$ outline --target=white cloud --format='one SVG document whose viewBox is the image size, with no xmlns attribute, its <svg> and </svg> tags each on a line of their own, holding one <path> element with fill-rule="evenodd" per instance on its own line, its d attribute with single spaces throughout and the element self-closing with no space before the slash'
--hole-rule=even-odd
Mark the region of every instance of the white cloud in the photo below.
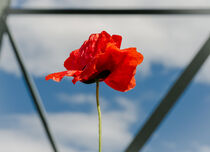
<svg viewBox="0 0 210 152">
<path fill-rule="evenodd" d="M 198 147 L 198 151 L 201 152 L 210 152 L 210 146 L 208 145 L 201 145 Z"/>
<path fill-rule="evenodd" d="M 188 140 L 185 142 L 181 141 L 181 143 L 179 139 L 177 139 L 173 140 L 173 141 L 161 139 L 155 139 L 155 142 L 147 144 L 143 149 L 144 152 L 154 152 L 158 151 L 165 152 L 171 151 L 169 152 L 178 152 L 176 151 L 183 152 L 210 152 L 210 145 L 203 143 L 201 143 L 201 141 L 194 139 Z M 154 140 L 153 138 L 152 140 Z"/>
<path fill-rule="evenodd" d="M 20 75 L 19 70 L 19 68 L 17 64 L 16 59 L 13 52 L 11 48 L 11 46 L 8 40 L 8 37 L 6 36 L 3 37 L 2 49 L 0 53 L 1 57 L 0 64 L 0 70 L 5 70 L 7 72 L 12 73 L 10 74 Z"/>
<path fill-rule="evenodd" d="M 202 82 L 204 83 L 208 82 L 206 83 L 210 83 L 210 75 L 209 77 L 210 73 L 210 69 L 209 71 L 210 65 L 210 58 L 209 56 L 206 62 L 205 62 L 202 68 L 201 68 L 199 73 L 197 77 L 196 76 L 196 81 Z"/>
<path fill-rule="evenodd" d="M 167 149 L 175 150 L 177 146 L 175 142 L 168 141 L 164 141 L 163 143 L 162 141 L 163 146 Z"/>
<path fill-rule="evenodd" d="M 58 93 L 58 98 L 63 101 L 66 102 L 72 103 L 75 104 L 82 104 L 86 103 L 90 104 L 94 103 L 95 105 L 95 102 L 92 102 L 96 100 L 96 99 L 95 95 L 91 94 L 86 94 L 82 93 L 70 95 L 71 94 L 60 93 L 59 95 Z M 101 103 L 102 102 L 107 102 L 103 100 L 105 100 L 106 99 L 100 98 Z M 102 99 L 103 101 L 101 101 Z"/>
<path fill-rule="evenodd" d="M 95 110 L 96 110 L 96 96 L 93 94 L 87 94 L 81 93 L 73 94 L 59 93 L 57 96 L 60 101 L 65 102 L 70 104 L 79 105 L 86 104 L 91 105 L 91 108 Z M 109 104 L 106 99 L 105 99 L 101 97 L 100 96 L 99 102 L 100 100 L 100 105 L 102 110 L 108 110 L 109 108 Z"/>
<path fill-rule="evenodd" d="M 210 146 L 208 144 L 200 143 L 199 141 L 195 141 L 190 143 L 192 144 L 185 147 L 184 146 L 183 144 L 183 148 L 186 148 L 180 151 L 187 152 L 210 152 Z"/>
<path fill-rule="evenodd" d="M 0 140 L 0 146 L 1 144 L 0 150 L 6 152 L 21 152 L 36 152 L 40 151 L 51 152 L 51 150 L 49 146 L 47 145 L 45 140 L 39 140 L 35 139 L 35 138 L 23 133 L 19 132 L 18 131 L 9 129 L 5 130 L 1 129 L 0 132 L 1 135 Z"/>
<path fill-rule="evenodd" d="M 0 125 L 0 132 L 1 136 L 0 137 L 0 151 L 9 152 L 38 152 L 43 152 L 41 151 L 47 152 L 51 152 L 52 150 L 47 140 L 46 139 L 45 135 L 37 117 L 34 115 L 9 115 L 5 116 L 0 116 L 0 120 L 4 119 L 5 123 Z M 67 147 L 58 145 L 59 149 L 63 151 L 63 152 L 67 152 Z M 79 152 L 69 147 L 68 148 L 68 152 Z"/>
<path fill-rule="evenodd" d="M 89 113 L 77 112 L 70 112 L 52 113 L 48 114 L 49 121 L 52 127 L 53 132 L 56 136 L 56 141 L 58 141 L 59 146 L 63 151 L 78 152 L 83 151 L 89 152 L 97 150 L 98 126 L 97 113 L 93 111 Z M 50 151 L 48 144 L 43 135 L 43 131 L 40 125 L 38 118 L 34 115 L 16 115 L 12 116 L 7 116 L 3 119 L 13 123 L 11 124 L 6 124 L 6 129 L 0 125 L 0 134 L 1 132 L 0 141 L 0 150 L 7 152 L 32 151 L 46 151 L 46 152 Z M 139 116 L 140 108 L 137 109 L 134 102 L 122 97 L 117 97 L 116 101 L 120 108 L 115 110 L 107 111 L 102 111 L 102 130 L 103 150 L 108 152 L 112 151 L 119 152 L 123 150 L 129 143 L 132 137 L 132 134 L 129 129 L 133 123 L 137 121 L 137 119 L 141 119 L 142 115 Z M 9 146 L 12 142 L 14 146 Z M 4 117 L 5 116 L 1 116 L 0 119 Z M 14 123 L 16 125 L 11 125 Z M 24 146 L 25 142 L 27 144 Z"/>
<path fill-rule="evenodd" d="M 63 61 L 68 57 L 70 52 L 80 47 L 83 42 L 87 39 L 90 33 L 102 32 L 102 30 L 106 30 L 110 33 L 122 34 L 123 38 L 122 48 L 136 46 L 140 52 L 142 52 L 145 58 L 141 66 L 138 68 L 141 74 L 146 75 L 150 74 L 151 70 L 151 65 L 155 63 L 161 64 L 166 68 L 182 68 L 186 66 L 205 41 L 208 36 L 210 31 L 209 28 L 210 23 L 208 17 L 194 16 L 123 16 L 79 16 L 75 15 L 73 16 L 16 16 L 10 17 L 9 22 L 11 29 L 19 48 L 24 56 L 26 65 L 33 75 L 38 76 L 43 76 L 49 73 L 57 71 L 65 70 L 63 66 Z M 1 64 L 0 68 L 13 73 L 17 73 L 15 65 L 9 55 L 5 53 L 9 46 L 4 45 L 4 47 Z M 200 82 L 210 82 L 208 66 L 210 66 L 209 60 L 201 71 L 197 80 Z M 39 1 L 26 1 L 26 6 L 38 5 Z M 47 4 L 52 5 L 57 4 L 55 1 L 45 1 Z M 197 4 L 199 2 L 195 0 L 189 3 Z M 61 1 L 67 6 L 68 1 Z M 203 4 L 209 4 L 202 0 Z M 88 1 L 92 3 L 96 1 Z M 8 61 L 12 61 L 9 64 Z"/>
</svg>

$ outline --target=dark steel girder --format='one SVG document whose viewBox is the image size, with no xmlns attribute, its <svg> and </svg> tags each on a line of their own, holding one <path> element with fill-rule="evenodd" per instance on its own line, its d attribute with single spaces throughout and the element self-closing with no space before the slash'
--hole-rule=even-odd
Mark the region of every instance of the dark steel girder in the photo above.
<svg viewBox="0 0 210 152">
<path fill-rule="evenodd" d="M 145 123 L 138 133 L 137 133 L 135 137 L 128 147 L 125 152 L 138 152 L 142 148 L 162 122 L 167 115 L 170 110 L 172 110 L 172 109 L 177 102 L 179 98 L 184 92 L 194 77 L 208 57 L 210 53 L 210 36 L 200 50 L 195 56 L 190 63 L 184 70 L 180 76 L 169 90 L 165 96 L 157 107 L 153 112 L 149 118 Z"/>
<path fill-rule="evenodd" d="M 210 15 L 210 8 L 196 9 L 22 9 L 11 8 L 7 10 L 8 15 L 9 14 L 13 14 L 18 15 L 18 14 L 23 15 L 32 15 L 32 14 L 36 15 L 40 14 L 53 15 L 57 14 L 64 15 L 88 15 Z"/>
<path fill-rule="evenodd" d="M 16 46 L 12 36 L 10 32 L 9 28 L 5 22 L 4 22 L 5 34 L 7 34 L 13 50 L 14 52 L 14 54 L 19 65 L 21 71 L 23 75 L 24 81 L 25 79 L 25 84 L 27 88 L 32 99 L 33 104 L 35 108 L 36 109 L 41 122 L 47 137 L 52 148 L 54 152 L 58 152 L 58 150 L 54 139 L 52 135 L 52 133 L 50 129 L 50 126 L 48 125 L 46 113 L 40 97 L 35 85 L 32 78 L 26 68 L 22 57 Z"/>
</svg>

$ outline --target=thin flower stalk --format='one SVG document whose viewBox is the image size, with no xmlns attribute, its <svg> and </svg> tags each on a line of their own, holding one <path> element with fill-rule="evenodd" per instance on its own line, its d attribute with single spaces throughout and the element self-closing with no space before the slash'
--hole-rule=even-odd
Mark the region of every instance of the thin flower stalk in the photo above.
<svg viewBox="0 0 210 152">
<path fill-rule="evenodd" d="M 101 144 L 102 146 L 101 142 L 102 144 L 101 140 L 102 136 L 101 138 L 102 134 L 102 128 L 101 113 L 99 101 L 99 82 L 97 79 L 96 84 L 96 101 L 97 105 L 98 117 L 99 129 L 98 127 L 99 135 L 99 152 L 101 152 Z"/>
</svg>

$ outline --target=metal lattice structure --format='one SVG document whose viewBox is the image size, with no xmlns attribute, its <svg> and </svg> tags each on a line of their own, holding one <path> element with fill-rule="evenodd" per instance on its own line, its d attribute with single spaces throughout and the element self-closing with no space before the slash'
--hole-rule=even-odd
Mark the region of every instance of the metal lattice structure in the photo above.
<svg viewBox="0 0 210 152">
<path fill-rule="evenodd" d="M 24 78 L 26 87 L 27 87 L 44 129 L 52 148 L 54 152 L 58 152 L 58 150 L 54 139 L 48 123 L 47 122 L 47 117 L 40 97 L 32 78 L 26 68 L 23 60 L 20 53 L 17 48 L 14 40 L 7 24 L 6 19 L 8 15 L 31 15 L 36 14 L 43 15 L 41 14 L 53 15 L 57 14 L 62 15 L 117 15 L 210 15 L 210 9 L 119 9 L 57 9 L 21 9 L 9 8 L 9 1 L 3 0 L 0 6 L 0 53 L 1 51 L 1 44 L 3 35 L 7 34 L 15 55 Z M 187 88 L 190 83 L 203 64 L 206 60 L 210 53 L 210 35 L 204 44 L 185 69 L 179 77 L 174 83 L 168 91 L 165 96 L 160 102 L 149 118 L 144 124 L 135 137 L 130 143 L 125 152 L 136 152 L 140 151 L 145 144 L 155 131 L 159 127 L 161 123 L 167 115 L 170 110 L 174 107 L 179 98 Z"/>
</svg>

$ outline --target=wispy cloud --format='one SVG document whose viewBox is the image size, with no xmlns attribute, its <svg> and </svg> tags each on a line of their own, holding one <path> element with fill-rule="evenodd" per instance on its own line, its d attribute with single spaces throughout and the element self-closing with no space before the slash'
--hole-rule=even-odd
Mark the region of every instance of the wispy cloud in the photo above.
<svg viewBox="0 0 210 152">
<path fill-rule="evenodd" d="M 23 54 L 27 66 L 31 73 L 36 76 L 43 76 L 52 72 L 66 70 L 63 66 L 63 62 L 69 55 L 71 51 L 80 47 L 83 41 L 87 39 L 90 33 L 102 32 L 100 31 L 105 30 L 111 33 L 116 34 L 121 34 L 123 37 L 123 41 L 122 48 L 136 46 L 138 50 L 144 54 L 145 59 L 141 66 L 138 69 L 141 73 L 146 75 L 150 74 L 151 69 L 151 65 L 156 63 L 161 64 L 167 69 L 170 68 L 182 68 L 186 66 L 205 41 L 209 34 L 209 28 L 210 22 L 204 17 L 185 17 L 187 16 L 179 17 L 155 17 L 157 18 L 137 16 L 130 17 L 126 16 L 119 17 L 113 16 L 104 16 L 100 17 L 94 16 L 61 16 L 57 17 L 47 16 L 21 16 L 9 18 L 9 22 L 11 29 L 19 48 Z M 4 44 L 1 64 L 0 68 L 8 72 L 17 73 L 17 70 L 14 62 L 11 57 L 7 53 L 9 48 L 8 44 Z M 208 66 L 210 66 L 210 61 L 202 69 L 197 80 L 200 82 L 210 82 Z"/>
<path fill-rule="evenodd" d="M 96 97 L 92 94 L 84 94 L 82 93 L 71 95 L 63 93 L 59 93 L 61 94 L 58 94 L 58 97 L 59 99 L 64 101 L 67 102 L 76 104 L 93 103 L 93 100 L 94 102 Z"/>
<path fill-rule="evenodd" d="M 27 133 L 20 132 L 16 130 L 9 129 L 5 130 L 1 129 L 0 132 L 1 136 L 0 139 L 0 143 L 1 147 L 0 150 L 6 152 L 19 152 L 17 151 L 26 152 L 36 152 L 40 151 L 50 152 L 51 150 L 49 146 L 47 145 L 46 141 L 42 139 L 42 140 L 37 139 L 31 136 L 26 134 Z"/>
<path fill-rule="evenodd" d="M 93 111 L 89 113 L 81 112 L 73 112 L 49 113 L 48 116 L 53 131 L 60 146 L 58 147 L 63 147 L 65 151 L 75 152 L 86 151 L 88 152 L 97 150 L 97 133 L 98 127 L 97 113 Z M 143 116 L 137 114 L 141 113 L 139 108 L 137 109 L 134 102 L 122 97 L 118 97 L 112 101 L 116 101 L 119 106 L 119 109 L 112 110 L 106 111 L 102 111 L 102 123 L 103 131 L 102 135 L 103 139 L 103 149 L 108 152 L 112 151 L 119 152 L 123 150 L 132 138 L 132 134 L 130 128 L 132 125 L 134 123 Z M 16 115 L 12 116 L 5 116 L 4 120 L 8 119 L 7 120 L 15 124 L 14 126 L 10 124 L 9 129 L 7 125 L 0 127 L 0 134 L 1 132 L 0 141 L 5 141 L 0 143 L 0 147 L 3 147 L 3 150 L 11 152 L 18 151 L 31 151 L 30 149 L 31 147 L 34 151 L 50 151 L 44 136 L 43 135 L 43 131 L 40 125 L 38 118 L 34 115 Z M 15 143 L 13 147 L 9 146 L 11 142 Z M 29 143 L 24 147 L 25 140 Z M 15 151 L 15 147 L 19 147 L 20 149 L 16 150 Z M 16 144 L 14 140 L 18 140 Z M 4 140 L 5 137 L 8 140 Z M 33 146 L 37 147 L 33 149 Z"/>
<path fill-rule="evenodd" d="M 198 151 L 201 152 L 210 152 L 210 146 L 208 145 L 201 145 L 199 146 L 198 147 Z"/>
</svg>

